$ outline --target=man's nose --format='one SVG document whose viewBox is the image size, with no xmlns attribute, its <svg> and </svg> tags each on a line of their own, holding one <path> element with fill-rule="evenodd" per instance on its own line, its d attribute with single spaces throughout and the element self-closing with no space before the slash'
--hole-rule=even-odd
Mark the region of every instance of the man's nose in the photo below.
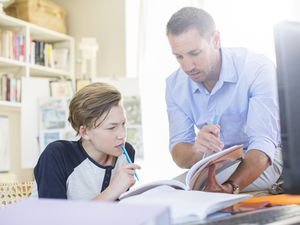
<svg viewBox="0 0 300 225">
<path fill-rule="evenodd" d="M 184 71 L 189 72 L 193 71 L 195 68 L 195 62 L 194 64 L 193 60 L 188 59 L 184 59 L 181 66 Z"/>
</svg>

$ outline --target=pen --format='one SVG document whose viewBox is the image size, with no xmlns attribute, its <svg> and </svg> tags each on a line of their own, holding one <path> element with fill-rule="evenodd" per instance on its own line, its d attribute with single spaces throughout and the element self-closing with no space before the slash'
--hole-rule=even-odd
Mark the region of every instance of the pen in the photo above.
<svg viewBox="0 0 300 225">
<path fill-rule="evenodd" d="M 210 120 L 210 124 L 215 125 L 217 125 L 219 121 L 219 116 L 215 114 Z M 206 157 L 207 156 L 207 152 L 206 151 L 203 155 L 202 159 Z"/>
<path fill-rule="evenodd" d="M 126 158 L 128 163 L 132 163 L 131 159 L 130 158 L 124 145 L 121 146 L 121 147 L 124 154 Z M 139 180 L 138 176 L 135 170 L 134 171 L 134 175 L 139 182 Z"/>
</svg>

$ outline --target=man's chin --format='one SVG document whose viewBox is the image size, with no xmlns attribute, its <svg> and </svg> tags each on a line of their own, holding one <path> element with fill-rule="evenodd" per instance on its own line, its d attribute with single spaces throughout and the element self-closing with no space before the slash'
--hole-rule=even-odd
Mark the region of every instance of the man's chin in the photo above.
<svg viewBox="0 0 300 225">
<path fill-rule="evenodd" d="M 193 77 L 195 78 L 191 77 L 192 81 L 194 81 L 196 83 L 202 83 L 204 79 L 199 77 Z"/>
</svg>

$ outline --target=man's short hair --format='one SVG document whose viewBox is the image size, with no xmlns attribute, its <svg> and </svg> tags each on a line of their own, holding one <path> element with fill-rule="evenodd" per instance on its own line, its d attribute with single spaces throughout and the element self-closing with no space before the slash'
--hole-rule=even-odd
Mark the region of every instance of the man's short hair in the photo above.
<svg viewBox="0 0 300 225">
<path fill-rule="evenodd" d="M 192 28 L 196 28 L 202 37 L 207 38 L 211 37 L 211 36 L 216 29 L 215 23 L 211 15 L 205 11 L 199 8 L 191 7 L 184 7 L 172 15 L 170 19 L 167 24 L 166 31 L 167 35 L 171 34 L 172 35 L 179 35 L 183 33 Z"/>
</svg>

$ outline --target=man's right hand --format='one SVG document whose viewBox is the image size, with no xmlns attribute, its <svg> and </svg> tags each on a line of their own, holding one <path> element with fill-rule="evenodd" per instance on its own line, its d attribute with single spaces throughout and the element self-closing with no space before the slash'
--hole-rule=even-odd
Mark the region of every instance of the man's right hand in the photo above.
<svg viewBox="0 0 300 225">
<path fill-rule="evenodd" d="M 221 129 L 219 125 L 204 125 L 201 130 L 199 130 L 195 139 L 195 142 L 193 146 L 194 151 L 199 152 L 203 154 L 207 154 L 220 151 L 224 146 L 224 145 L 220 138 L 220 129 Z"/>
</svg>

